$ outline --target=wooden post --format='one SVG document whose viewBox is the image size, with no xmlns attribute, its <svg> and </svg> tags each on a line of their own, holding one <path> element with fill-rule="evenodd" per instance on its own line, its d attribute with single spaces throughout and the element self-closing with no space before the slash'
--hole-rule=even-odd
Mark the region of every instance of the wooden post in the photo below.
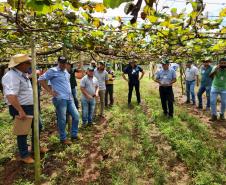
<svg viewBox="0 0 226 185">
<path fill-rule="evenodd" d="M 184 95 L 184 91 L 183 80 L 183 67 L 181 63 L 179 64 L 180 68 L 180 80 L 181 84 L 182 96 Z"/>
<path fill-rule="evenodd" d="M 41 172 L 40 161 L 40 156 L 39 131 L 39 116 L 38 97 L 38 92 L 37 83 L 36 64 L 36 54 L 35 45 L 35 41 L 34 37 L 32 37 L 31 41 L 31 45 L 32 63 L 32 80 L 33 90 L 34 108 L 34 117 L 33 121 L 34 127 L 34 147 L 35 165 L 35 184 L 40 184 L 40 176 Z"/>
</svg>

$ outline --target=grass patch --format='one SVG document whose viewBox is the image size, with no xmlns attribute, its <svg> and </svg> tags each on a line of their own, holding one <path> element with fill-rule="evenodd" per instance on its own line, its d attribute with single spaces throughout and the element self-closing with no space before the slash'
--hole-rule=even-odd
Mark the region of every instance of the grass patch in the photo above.
<svg viewBox="0 0 226 185">
<path fill-rule="evenodd" d="M 222 149 L 215 147 L 214 142 L 217 142 L 211 136 L 206 126 L 194 117 L 187 115 L 189 114 L 180 108 L 176 108 L 176 112 L 179 115 L 176 114 L 175 118 L 170 120 L 162 115 L 162 111 L 159 97 L 156 91 L 151 90 L 146 87 L 142 89 L 145 96 L 145 100 L 148 104 L 152 111 L 153 116 L 155 124 L 159 127 L 160 131 L 165 135 L 170 142 L 173 148 L 177 153 L 182 160 L 186 163 L 189 168 L 190 172 L 193 177 L 194 184 L 225 184 L 226 180 L 225 161 Z M 149 92 L 152 95 L 148 96 Z M 183 124 L 184 121 L 187 124 Z"/>
</svg>

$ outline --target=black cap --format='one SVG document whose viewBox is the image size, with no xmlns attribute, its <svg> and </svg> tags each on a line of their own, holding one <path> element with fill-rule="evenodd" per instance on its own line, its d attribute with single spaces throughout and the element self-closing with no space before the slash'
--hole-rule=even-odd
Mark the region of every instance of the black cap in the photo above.
<svg viewBox="0 0 226 185">
<path fill-rule="evenodd" d="M 65 58 L 67 57 L 61 56 L 58 57 L 58 62 L 61 63 L 65 63 L 63 64 L 68 63 L 67 59 Z"/>
<path fill-rule="evenodd" d="M 193 62 L 194 61 L 191 60 L 187 61 L 187 64 L 193 64 Z"/>
</svg>

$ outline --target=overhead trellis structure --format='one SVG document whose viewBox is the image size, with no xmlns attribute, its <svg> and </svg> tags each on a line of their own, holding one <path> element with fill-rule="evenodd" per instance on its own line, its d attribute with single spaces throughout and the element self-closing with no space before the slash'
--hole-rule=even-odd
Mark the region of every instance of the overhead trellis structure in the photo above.
<svg viewBox="0 0 226 185">
<path fill-rule="evenodd" d="M 29 45 L 29 40 L 31 33 L 35 34 L 37 41 L 37 54 L 42 53 L 45 55 L 50 55 L 54 53 L 61 52 L 64 47 L 68 53 L 89 51 L 109 57 L 113 56 L 120 58 L 131 59 L 130 53 L 137 53 L 138 59 L 144 58 L 149 59 L 146 54 L 147 52 L 151 56 L 155 56 L 156 60 L 160 56 L 167 56 L 174 60 L 193 55 L 195 60 L 199 60 L 208 55 L 217 55 L 225 53 L 226 28 L 221 24 L 226 14 L 224 9 L 219 13 L 219 17 L 215 20 L 209 19 L 203 15 L 203 3 L 199 1 L 192 1 L 188 2 L 193 6 L 193 11 L 189 13 L 177 12 L 176 8 L 171 8 L 171 14 L 167 14 L 153 9 L 155 1 L 145 1 L 146 5 L 142 11 L 138 5 L 139 0 L 136 5 L 131 2 L 127 4 L 131 9 L 128 13 L 135 17 L 139 11 L 146 16 L 141 16 L 145 21 L 132 24 L 123 21 L 117 14 L 114 20 L 118 25 L 114 26 L 96 17 L 92 16 L 92 12 L 102 12 L 106 11 L 106 7 L 116 7 L 123 2 L 127 2 L 128 0 L 114 2 L 109 0 L 102 2 L 105 4 L 97 3 L 83 3 L 72 1 L 49 1 L 48 5 L 44 2 L 32 0 L 27 3 L 21 0 L 17 1 L 10 1 L 10 3 L 1 3 L 0 10 L 0 17 L 4 20 L 0 29 L 1 39 L 0 46 L 2 55 L 1 58 L 9 58 L 11 54 L 23 51 L 20 48 L 10 47 L 15 42 L 18 46 Z M 30 51 L 28 46 L 25 51 Z"/>
</svg>

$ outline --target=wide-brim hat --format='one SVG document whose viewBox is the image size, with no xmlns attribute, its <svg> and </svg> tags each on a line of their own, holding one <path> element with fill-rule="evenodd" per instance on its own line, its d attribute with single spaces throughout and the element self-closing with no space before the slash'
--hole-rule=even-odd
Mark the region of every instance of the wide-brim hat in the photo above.
<svg viewBox="0 0 226 185">
<path fill-rule="evenodd" d="M 8 68 L 12 68 L 22 63 L 26 62 L 30 62 L 33 60 L 26 54 L 19 54 L 12 56 L 8 65 Z"/>
</svg>

